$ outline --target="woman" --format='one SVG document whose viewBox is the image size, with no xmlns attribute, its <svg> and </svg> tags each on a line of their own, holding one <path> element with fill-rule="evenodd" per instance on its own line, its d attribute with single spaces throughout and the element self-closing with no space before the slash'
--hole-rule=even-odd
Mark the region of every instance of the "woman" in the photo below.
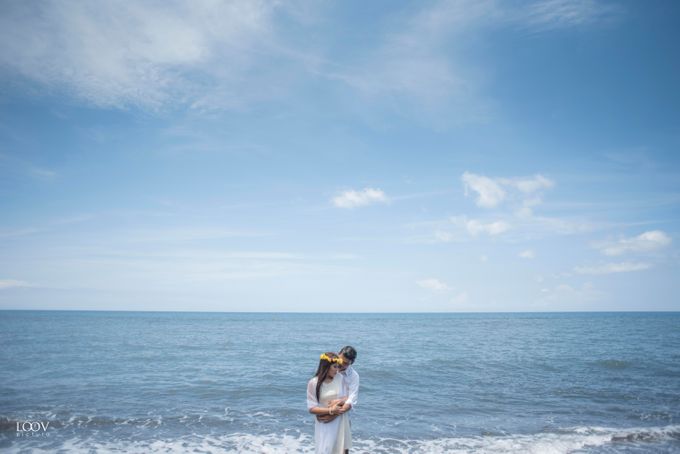
<svg viewBox="0 0 680 454">
<path fill-rule="evenodd" d="M 335 353 L 327 352 L 320 356 L 319 364 L 315 376 L 309 380 L 307 387 L 307 405 L 310 413 L 317 415 L 329 415 L 337 417 L 328 422 L 322 422 L 315 418 L 315 436 L 316 454 L 347 454 L 351 446 L 351 436 L 348 415 L 340 409 L 347 398 L 342 374 L 337 373 L 342 360 Z"/>
</svg>

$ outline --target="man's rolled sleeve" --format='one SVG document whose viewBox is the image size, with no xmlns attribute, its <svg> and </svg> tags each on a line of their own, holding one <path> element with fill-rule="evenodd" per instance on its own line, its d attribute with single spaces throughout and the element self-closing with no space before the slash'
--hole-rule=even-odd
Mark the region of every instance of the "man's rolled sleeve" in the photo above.
<svg viewBox="0 0 680 454">
<path fill-rule="evenodd" d="M 351 404 L 353 409 L 355 407 L 358 401 L 359 389 L 359 384 L 360 380 L 359 375 L 352 367 L 347 375 L 348 393 L 348 397 L 347 402 Z"/>
</svg>

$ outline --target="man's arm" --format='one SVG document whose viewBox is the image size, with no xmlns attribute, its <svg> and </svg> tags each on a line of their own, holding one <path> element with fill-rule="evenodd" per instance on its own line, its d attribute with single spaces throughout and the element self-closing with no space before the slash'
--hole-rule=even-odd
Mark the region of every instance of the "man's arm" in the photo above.
<svg viewBox="0 0 680 454">
<path fill-rule="evenodd" d="M 347 401 L 343 407 L 343 411 L 349 404 L 349 408 L 346 411 L 356 406 L 356 405 L 359 400 L 359 374 L 352 368 L 352 373 L 348 375 L 347 385 L 348 389 Z"/>
<path fill-rule="evenodd" d="M 345 413 L 354 407 L 358 401 L 359 387 L 359 375 L 354 369 L 350 369 L 352 373 L 347 375 L 348 395 L 347 400 L 341 409 L 341 413 Z"/>
</svg>

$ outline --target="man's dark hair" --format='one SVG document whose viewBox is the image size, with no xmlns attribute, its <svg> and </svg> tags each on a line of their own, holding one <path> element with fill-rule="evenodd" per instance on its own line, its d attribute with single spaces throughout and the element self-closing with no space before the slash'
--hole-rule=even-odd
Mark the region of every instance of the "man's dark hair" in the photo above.
<svg viewBox="0 0 680 454">
<path fill-rule="evenodd" d="M 343 355 L 343 356 L 351 361 L 351 363 L 354 363 L 356 358 L 357 354 L 356 350 L 351 346 L 345 346 L 340 350 L 339 354 Z"/>
</svg>

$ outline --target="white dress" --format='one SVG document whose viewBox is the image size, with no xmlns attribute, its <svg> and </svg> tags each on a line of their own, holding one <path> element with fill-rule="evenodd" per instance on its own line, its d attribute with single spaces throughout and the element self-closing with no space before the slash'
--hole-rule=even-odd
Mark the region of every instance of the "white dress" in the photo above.
<svg viewBox="0 0 680 454">
<path fill-rule="evenodd" d="M 344 451 L 351 448 L 351 434 L 348 413 L 344 413 L 330 422 L 326 423 L 319 422 L 315 416 L 315 454 L 344 454 Z M 337 373 L 331 383 L 323 383 L 320 390 L 320 397 L 318 402 L 316 398 L 316 390 L 317 378 L 313 377 L 308 383 L 307 390 L 307 403 L 308 409 L 315 407 L 327 407 L 330 401 L 336 399 L 346 396 L 346 387 L 344 386 L 342 374 Z"/>
</svg>

